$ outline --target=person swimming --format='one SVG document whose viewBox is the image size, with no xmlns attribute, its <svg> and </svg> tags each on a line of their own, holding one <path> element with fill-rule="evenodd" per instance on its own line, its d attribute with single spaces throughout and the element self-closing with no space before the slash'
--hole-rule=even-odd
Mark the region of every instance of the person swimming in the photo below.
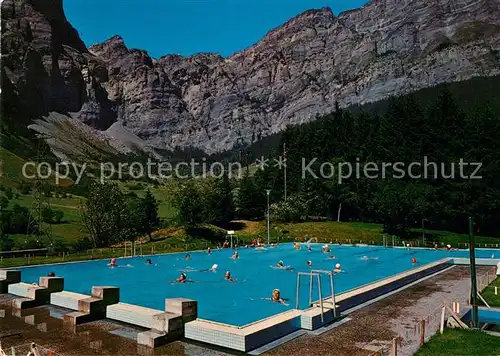
<svg viewBox="0 0 500 356">
<path fill-rule="evenodd" d="M 234 251 L 233 256 L 232 254 L 231 259 L 239 259 L 239 255 L 238 251 Z"/>
<path fill-rule="evenodd" d="M 224 279 L 229 281 L 233 282 L 237 281 L 233 278 L 232 277 L 230 271 L 226 271 L 224 278 Z"/>
<path fill-rule="evenodd" d="M 337 263 L 335 266 L 335 269 L 333 271 L 334 273 L 338 273 L 343 272 L 341 269 L 341 265 Z"/>
<path fill-rule="evenodd" d="M 110 263 L 107 265 L 110 267 L 116 267 L 118 266 L 116 260 L 116 258 L 111 258 Z"/>
<path fill-rule="evenodd" d="M 184 283 L 187 282 L 187 277 L 185 273 L 181 273 L 179 277 L 176 280 L 176 282 L 180 283 Z"/>
<path fill-rule="evenodd" d="M 309 260 L 308 259 L 307 264 L 309 267 L 312 267 L 312 262 L 313 261 Z"/>
<path fill-rule="evenodd" d="M 276 265 L 277 267 L 281 268 L 285 268 L 284 262 L 281 260 L 277 262 Z"/>
<path fill-rule="evenodd" d="M 211 254 L 211 249 L 209 246 L 207 249 L 207 254 Z"/>
<path fill-rule="evenodd" d="M 191 257 L 189 253 L 187 253 L 184 258 L 186 260 L 190 260 Z"/>
<path fill-rule="evenodd" d="M 55 277 L 55 275 L 56 277 L 55 272 L 50 272 L 46 275 L 49 277 Z"/>
<path fill-rule="evenodd" d="M 330 254 L 329 259 L 335 259 L 337 258 L 333 255 L 331 255 Z"/>
<path fill-rule="evenodd" d="M 145 263 L 147 264 L 145 265 L 152 265 L 152 263 L 151 259 L 147 259 Z"/>
<path fill-rule="evenodd" d="M 296 250 L 300 250 L 301 248 L 300 244 L 296 242 L 293 242 L 293 246 Z"/>
<path fill-rule="evenodd" d="M 369 257 L 365 255 L 366 256 L 361 257 L 361 260 L 378 260 L 378 257 Z"/>
<path fill-rule="evenodd" d="M 414 257 L 412 257 L 412 264 L 417 264 L 417 259 Z"/>
<path fill-rule="evenodd" d="M 275 302 L 280 303 L 287 306 L 289 305 L 285 303 L 286 299 L 282 298 L 279 289 L 273 289 L 271 298 L 263 298 L 261 299 L 268 300 Z"/>
<path fill-rule="evenodd" d="M 331 251 L 328 245 L 324 245 L 322 248 L 322 252 L 325 253 L 329 253 Z"/>
<path fill-rule="evenodd" d="M 312 251 L 312 248 L 309 244 L 308 247 L 308 251 Z"/>
</svg>

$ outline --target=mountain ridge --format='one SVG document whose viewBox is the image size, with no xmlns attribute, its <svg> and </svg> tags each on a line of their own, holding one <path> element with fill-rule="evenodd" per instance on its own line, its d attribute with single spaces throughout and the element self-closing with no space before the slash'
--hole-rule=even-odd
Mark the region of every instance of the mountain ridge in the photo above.
<svg viewBox="0 0 500 356">
<path fill-rule="evenodd" d="M 54 111 L 70 114 L 73 118 L 99 130 L 105 130 L 117 122 L 144 141 L 146 145 L 163 149 L 194 147 L 211 154 L 254 142 L 264 137 L 281 131 L 287 126 L 311 121 L 315 117 L 332 111 L 337 102 L 343 107 L 373 102 L 442 83 L 460 81 L 479 76 L 500 75 L 500 4 L 494 0 L 395 1 L 391 0 L 372 1 L 361 8 L 342 12 L 337 16 L 328 8 L 308 10 L 270 31 L 257 43 L 226 58 L 214 53 L 201 53 L 186 57 L 172 54 L 153 59 L 144 50 L 127 48 L 122 38 L 117 36 L 83 50 L 70 35 L 72 31 L 64 27 L 67 21 L 60 18 L 47 27 L 47 9 L 36 8 L 34 0 L 4 0 L 1 10 L 18 7 L 18 11 L 2 11 L 2 25 L 7 24 L 7 36 L 2 35 L 2 51 L 13 49 L 13 37 L 22 43 L 26 54 L 36 47 L 36 39 L 29 39 L 16 26 L 28 12 L 26 26 L 68 32 L 52 50 L 52 58 L 38 54 L 36 66 L 53 69 L 29 79 L 30 64 L 6 61 L 2 69 L 21 102 L 35 98 L 44 104 L 29 114 L 35 117 Z M 33 88 L 47 87 L 51 98 L 38 98 Z M 65 16 L 52 8 L 50 12 L 59 16 Z M 26 83 L 31 83 L 31 90 L 26 91 Z M 63 3 L 54 0 L 53 7 Z M 63 90 L 53 83 L 62 83 Z M 70 47 L 74 43 L 81 49 Z"/>
</svg>

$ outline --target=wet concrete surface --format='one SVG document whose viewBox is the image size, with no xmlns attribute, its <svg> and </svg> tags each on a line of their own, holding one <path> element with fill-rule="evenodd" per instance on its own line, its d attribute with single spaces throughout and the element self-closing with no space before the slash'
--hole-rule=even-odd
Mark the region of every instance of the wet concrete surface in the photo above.
<svg viewBox="0 0 500 356">
<path fill-rule="evenodd" d="M 139 345 L 134 341 L 137 333 L 146 330 L 107 320 L 93 322 L 74 327 L 63 325 L 62 315 L 71 311 L 52 306 L 46 306 L 17 311 L 13 310 L 10 306 L 10 301 L 16 297 L 9 295 L 0 295 L 0 339 L 3 350 L 10 350 L 11 347 L 15 347 L 16 355 L 26 355 L 29 349 L 29 345 L 32 341 L 48 350 L 52 350 L 58 355 L 71 356 L 108 355 L 135 356 L 186 355 L 199 356 L 203 355 L 216 356 L 230 355 L 224 352 L 184 341 L 177 341 L 160 348 L 152 349 Z"/>
</svg>

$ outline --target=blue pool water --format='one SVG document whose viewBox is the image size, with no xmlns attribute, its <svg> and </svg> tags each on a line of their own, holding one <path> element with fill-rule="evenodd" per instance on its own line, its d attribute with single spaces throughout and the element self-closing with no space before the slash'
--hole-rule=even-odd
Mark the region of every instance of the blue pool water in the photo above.
<svg viewBox="0 0 500 356">
<path fill-rule="evenodd" d="M 328 258 L 330 254 L 322 254 L 321 245 L 312 244 L 313 251 L 308 251 L 304 244 L 298 252 L 289 244 L 282 244 L 275 248 L 260 250 L 245 248 L 239 249 L 240 260 L 229 259 L 234 250 L 229 249 L 212 251 L 212 255 L 205 252 L 191 252 L 191 260 L 184 260 L 184 253 L 151 256 L 153 265 L 145 265 L 146 257 L 124 258 L 118 259 L 119 268 L 107 268 L 108 261 L 92 261 L 22 268 L 22 281 L 27 282 L 37 282 L 40 276 L 44 276 L 51 271 L 65 278 L 65 290 L 79 293 L 90 294 L 92 286 L 120 286 L 121 301 L 157 309 L 164 310 L 164 298 L 184 297 L 198 300 L 199 318 L 240 326 L 271 316 L 295 307 L 297 271 L 308 271 L 307 261 L 311 260 L 315 269 L 332 270 L 337 262 L 345 272 L 337 274 L 335 278 L 335 288 L 337 293 L 351 289 L 413 268 L 411 258 L 415 257 L 418 262 L 417 266 L 448 257 L 468 257 L 468 251 L 455 251 L 391 248 L 373 246 L 359 247 L 331 245 L 333 260 Z M 188 272 L 187 277 L 195 282 L 182 284 L 171 283 L 184 269 L 209 269 L 214 263 L 219 265 L 217 272 Z M 287 306 L 260 299 L 271 296 L 273 288 L 279 288 L 283 297 L 289 299 Z M 309 297 L 308 286 L 305 282 L 301 289 L 300 308 L 307 307 Z M 280 260 L 296 269 L 292 272 L 270 268 Z M 500 256 L 500 251 L 476 250 L 476 257 L 489 258 L 495 253 Z M 224 274 L 228 269 L 238 281 L 234 283 L 223 280 Z M 326 276 L 323 282 L 323 296 L 329 293 L 329 285 Z M 375 259 L 363 259 L 363 256 L 371 257 Z"/>
<path fill-rule="evenodd" d="M 485 323 L 500 325 L 500 311 L 498 310 L 494 310 L 480 309 L 478 312 L 478 317 L 480 322 Z"/>
</svg>

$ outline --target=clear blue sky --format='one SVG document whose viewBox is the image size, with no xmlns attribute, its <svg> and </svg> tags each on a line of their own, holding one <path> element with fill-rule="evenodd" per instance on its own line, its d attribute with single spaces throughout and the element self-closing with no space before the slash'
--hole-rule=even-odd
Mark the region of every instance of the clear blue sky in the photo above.
<svg viewBox="0 0 500 356">
<path fill-rule="evenodd" d="M 336 15 L 342 11 L 362 6 L 368 0 L 195 0 L 64 0 L 64 6 L 67 18 L 79 32 L 81 37 L 88 46 L 101 42 L 117 34 L 124 38 L 126 45 L 131 48 L 138 48 L 147 50 L 151 56 L 157 58 L 163 55 L 174 53 L 188 55 L 200 52 L 216 52 L 226 56 L 250 46 L 262 38 L 269 30 L 278 26 L 294 16 L 308 9 L 329 6 Z"/>
</svg>

